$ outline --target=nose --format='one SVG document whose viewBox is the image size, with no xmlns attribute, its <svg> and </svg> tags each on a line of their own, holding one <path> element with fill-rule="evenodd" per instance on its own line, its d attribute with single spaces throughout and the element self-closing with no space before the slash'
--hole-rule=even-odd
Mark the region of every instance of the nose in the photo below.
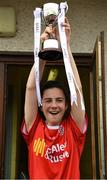
<svg viewBox="0 0 107 180">
<path fill-rule="evenodd" d="M 57 107 L 57 103 L 56 100 L 53 100 L 51 106 L 52 108 L 56 108 Z"/>
</svg>

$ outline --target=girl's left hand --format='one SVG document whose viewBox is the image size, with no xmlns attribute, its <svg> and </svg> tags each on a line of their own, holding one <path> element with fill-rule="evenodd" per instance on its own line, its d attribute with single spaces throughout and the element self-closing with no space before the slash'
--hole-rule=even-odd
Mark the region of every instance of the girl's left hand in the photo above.
<svg viewBox="0 0 107 180">
<path fill-rule="evenodd" d="M 71 34 L 71 28 L 68 20 L 65 16 L 65 22 L 61 24 L 64 28 L 65 26 L 65 31 L 67 40 L 67 44 L 71 43 L 70 42 Z M 54 31 L 56 39 L 59 41 L 60 39 L 59 34 L 58 27 L 54 27 L 53 31 Z"/>
</svg>

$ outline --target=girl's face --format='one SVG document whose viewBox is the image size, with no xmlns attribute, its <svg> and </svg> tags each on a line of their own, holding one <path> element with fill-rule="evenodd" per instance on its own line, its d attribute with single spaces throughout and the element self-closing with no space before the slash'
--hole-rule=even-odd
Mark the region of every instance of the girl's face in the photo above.
<svg viewBox="0 0 107 180">
<path fill-rule="evenodd" d="M 46 119 L 46 123 L 49 125 L 57 125 L 61 123 L 59 122 L 61 122 L 65 112 L 67 108 L 67 104 L 66 103 L 64 94 L 62 90 L 58 88 L 49 88 L 51 89 L 46 89 L 43 94 L 42 103 L 42 110 Z"/>
</svg>

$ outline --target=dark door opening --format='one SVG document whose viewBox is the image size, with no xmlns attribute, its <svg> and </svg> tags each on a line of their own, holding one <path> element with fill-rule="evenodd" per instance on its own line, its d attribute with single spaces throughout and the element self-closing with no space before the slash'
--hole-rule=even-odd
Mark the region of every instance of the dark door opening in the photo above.
<svg viewBox="0 0 107 180">
<path fill-rule="evenodd" d="M 4 172 L 4 176 L 5 178 L 16 179 L 23 179 L 24 177 L 28 177 L 28 156 L 27 147 L 21 135 L 20 129 L 23 118 L 24 112 L 24 102 L 26 83 L 27 79 L 31 66 L 32 65 L 8 65 L 7 68 L 7 99 L 6 114 L 5 133 L 6 131 L 5 138 L 5 147 L 9 147 L 5 149 L 5 159 Z M 82 179 L 87 178 L 91 179 L 92 177 L 92 167 L 91 146 L 91 125 L 89 121 L 89 124 L 87 136 L 86 143 L 81 161 L 81 177 Z M 85 99 L 87 112 L 90 117 L 90 93 L 89 88 L 90 90 L 89 83 L 89 68 L 87 68 L 83 66 L 78 66 L 81 79 L 83 85 L 84 97 Z M 43 82 L 47 80 L 49 73 L 51 69 L 58 69 L 58 74 L 57 78 L 58 78 L 63 81 L 64 84 L 66 84 L 66 78 L 63 77 L 63 74 L 64 68 L 63 64 L 57 65 L 53 65 L 47 64 L 42 80 Z M 84 168 L 85 166 L 85 170 L 84 172 Z"/>
</svg>

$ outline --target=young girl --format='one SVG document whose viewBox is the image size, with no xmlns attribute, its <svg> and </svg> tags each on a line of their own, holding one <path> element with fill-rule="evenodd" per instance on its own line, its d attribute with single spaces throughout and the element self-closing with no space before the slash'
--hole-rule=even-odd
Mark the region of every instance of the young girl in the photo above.
<svg viewBox="0 0 107 180">
<path fill-rule="evenodd" d="M 41 91 L 42 99 L 42 106 L 40 110 L 38 108 L 35 84 L 35 79 L 34 66 L 33 66 L 29 75 L 26 87 L 25 104 L 25 112 L 24 119 L 21 130 L 24 137 L 27 143 L 29 154 L 29 175 L 30 179 L 80 179 L 80 170 L 79 168 L 80 164 L 80 160 L 84 145 L 86 134 L 87 124 L 87 120 L 85 114 L 85 110 L 82 109 L 81 105 L 81 101 L 80 94 L 76 88 L 77 96 L 77 106 L 74 102 L 71 108 L 71 106 L 69 93 L 59 82 L 55 81 L 47 81 L 43 87 Z M 58 40 L 59 36 L 56 28 L 52 28 L 51 26 L 46 28 L 41 37 L 42 40 L 48 39 L 51 34 L 55 35 Z M 67 19 L 65 19 L 65 23 L 62 24 L 65 28 L 67 39 L 67 44 L 70 57 L 71 57 L 70 42 L 70 34 L 71 32 L 69 23 Z M 78 72 L 74 60 L 72 59 L 71 63 L 74 75 L 79 89 L 82 95 L 82 87 Z M 45 65 L 45 61 L 41 61 L 42 65 L 40 69 L 42 74 Z"/>
</svg>

